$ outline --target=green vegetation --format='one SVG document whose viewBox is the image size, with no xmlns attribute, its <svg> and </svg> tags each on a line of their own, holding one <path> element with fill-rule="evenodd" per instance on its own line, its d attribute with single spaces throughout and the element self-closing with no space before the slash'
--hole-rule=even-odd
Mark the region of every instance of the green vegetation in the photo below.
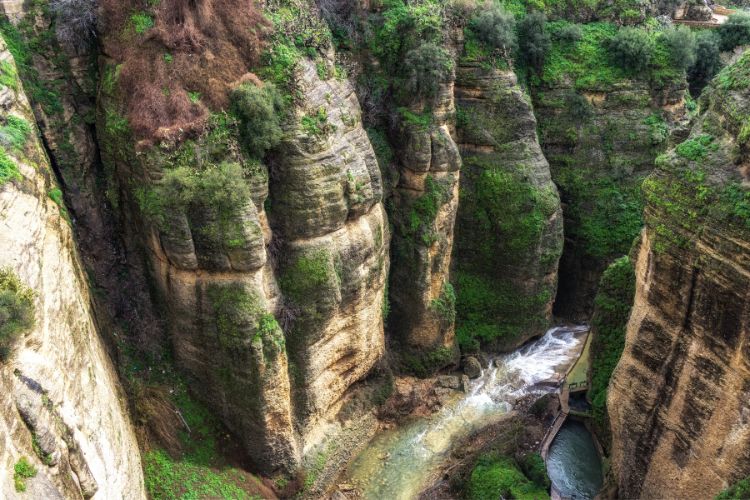
<svg viewBox="0 0 750 500">
<path fill-rule="evenodd" d="M 3 60 L 5 61 L 0 61 L 0 86 L 7 87 L 17 91 L 18 83 L 18 76 L 15 67 L 11 61 Z"/>
<path fill-rule="evenodd" d="M 492 453 L 480 457 L 470 476 L 467 491 L 469 500 L 495 500 L 499 498 L 513 498 L 519 500 L 535 500 L 548 499 L 547 487 L 533 482 L 523 474 L 513 459 Z"/>
<path fill-rule="evenodd" d="M 454 289 L 450 282 L 445 282 L 440 295 L 437 299 L 433 299 L 431 303 L 431 308 L 440 318 L 443 323 L 447 325 L 452 325 L 455 320 L 456 314 L 455 306 L 456 304 L 456 297 Z"/>
<path fill-rule="evenodd" d="M 34 292 L 23 284 L 11 269 L 4 268 L 0 270 L 0 361 L 5 360 L 10 353 L 13 344 L 19 336 L 33 328 L 35 322 L 34 315 Z"/>
<path fill-rule="evenodd" d="M 321 106 L 315 113 L 306 115 L 301 118 L 301 126 L 303 131 L 310 136 L 317 137 L 322 137 L 334 132 L 336 129 L 335 125 L 328 122 L 328 115 L 325 107 Z"/>
<path fill-rule="evenodd" d="M 551 38 L 546 29 L 546 17 L 543 12 L 533 11 L 525 16 L 521 21 L 518 26 L 520 50 L 526 64 L 540 74 L 543 68 L 546 55 L 551 46 Z"/>
<path fill-rule="evenodd" d="M 183 451 L 174 457 L 162 449 L 153 449 L 144 454 L 144 478 L 147 491 L 153 500 L 183 500 L 204 498 L 259 499 L 246 491 L 258 480 L 238 468 L 229 467 L 220 456 L 218 442 L 225 434 L 213 413 L 191 398 L 187 393 L 184 386 L 180 385 L 173 396 L 175 406 L 180 412 L 190 430 L 183 429 L 179 431 L 179 440 Z"/>
<path fill-rule="evenodd" d="M 58 206 L 60 213 L 64 219 L 70 222 L 70 217 L 65 205 L 62 192 L 59 188 L 55 187 L 48 192 L 49 198 Z"/>
<path fill-rule="evenodd" d="M 21 181 L 22 177 L 15 160 L 8 156 L 4 148 L 0 145 L 0 186 L 10 181 Z"/>
<path fill-rule="evenodd" d="M 688 80 L 690 84 L 691 95 L 698 96 L 713 77 L 717 74 L 721 67 L 720 52 L 720 39 L 717 33 L 712 30 L 702 30 L 696 35 L 695 58 L 695 62 L 688 70 Z"/>
<path fill-rule="evenodd" d="M 624 256 L 613 262 L 607 269 L 602 276 L 595 300 L 595 308 L 592 320 L 592 340 L 590 361 L 591 381 L 588 397 L 592 401 L 593 415 L 599 434 L 603 437 L 608 436 L 609 429 L 606 405 L 607 391 L 609 381 L 624 349 L 626 329 L 635 292 L 635 276 L 633 266 L 628 257 Z"/>
<path fill-rule="evenodd" d="M 14 478 L 15 490 L 18 492 L 22 492 L 26 491 L 26 479 L 32 478 L 37 475 L 37 470 L 33 465 L 29 463 L 26 457 L 21 457 L 18 462 L 14 466 Z"/>
<path fill-rule="evenodd" d="M 727 21 L 719 27 L 720 47 L 722 51 L 729 51 L 738 46 L 750 43 L 750 15 L 744 12 L 730 15 Z"/>
<path fill-rule="evenodd" d="M 669 52 L 672 65 L 683 69 L 691 67 L 696 61 L 696 36 L 687 26 L 678 26 L 663 32 L 664 42 Z"/>
<path fill-rule="evenodd" d="M 750 477 L 747 477 L 736 482 L 726 489 L 721 491 L 715 498 L 715 500 L 744 500 L 750 497 Z"/>
<path fill-rule="evenodd" d="M 714 139 L 711 135 L 703 134 L 687 140 L 677 145 L 676 150 L 677 154 L 691 161 L 698 162 L 706 158 L 710 150 L 715 152 L 718 148 L 718 144 L 714 143 Z"/>
<path fill-rule="evenodd" d="M 137 34 L 142 34 L 154 27 L 154 18 L 149 14 L 145 12 L 136 12 L 131 15 L 130 20 L 132 27 Z"/>
<path fill-rule="evenodd" d="M 232 111 L 240 121 L 241 133 L 243 143 L 251 157 L 262 158 L 267 151 L 275 147 L 281 141 L 283 134 L 280 123 L 284 108 L 282 98 L 274 85 L 269 82 L 260 88 L 248 82 L 234 90 L 231 95 L 231 101 Z"/>
<path fill-rule="evenodd" d="M 150 189 L 142 189 L 136 192 L 141 209 L 161 229 L 168 233 L 176 228 L 169 223 L 174 214 L 189 213 L 195 216 L 190 218 L 191 231 L 229 249 L 242 247 L 247 243 L 248 235 L 246 231 L 261 231 L 257 227 L 249 228 L 241 222 L 241 212 L 250 199 L 250 191 L 243 168 L 239 163 L 226 163 L 209 165 L 199 170 L 184 165 L 165 172 L 163 178 Z"/>
<path fill-rule="evenodd" d="M 340 278 L 337 272 L 333 257 L 326 249 L 316 249 L 305 253 L 294 258 L 282 270 L 280 281 L 281 288 L 286 297 L 290 299 L 294 306 L 298 307 L 308 320 L 315 322 L 325 315 L 321 309 L 327 307 L 327 301 L 321 301 L 321 298 L 330 298 L 334 296 L 336 289 L 339 285 Z"/>
<path fill-rule="evenodd" d="M 491 49 L 498 51 L 505 57 L 509 57 L 515 49 L 516 45 L 515 20 L 514 16 L 499 4 L 493 3 L 489 7 L 481 9 L 479 13 L 471 20 L 469 25 L 471 32 L 475 34 L 476 39 Z M 466 47 L 465 49 L 468 53 L 472 47 Z M 469 41 L 469 37 L 467 37 L 467 44 Z"/>
<path fill-rule="evenodd" d="M 421 378 L 426 378 L 432 376 L 440 369 L 448 365 L 451 361 L 453 357 L 453 352 L 450 348 L 444 347 L 439 347 L 431 350 L 427 350 L 403 352 L 401 356 L 402 362 L 406 370 Z"/>
<path fill-rule="evenodd" d="M 433 97 L 437 93 L 440 83 L 447 81 L 453 70 L 453 60 L 448 52 L 443 48 L 430 42 L 422 44 L 406 53 L 403 64 L 405 69 L 404 90 L 416 96 L 427 97 Z"/>
<path fill-rule="evenodd" d="M 18 151 L 22 151 L 32 131 L 31 125 L 23 118 L 12 115 L 7 115 L 5 125 L 0 125 L 0 144 Z"/>
<path fill-rule="evenodd" d="M 508 280 L 501 281 L 483 274 L 460 270 L 455 273 L 457 293 L 456 309 L 457 313 L 456 330 L 456 337 L 463 352 L 474 352 L 479 350 L 480 343 L 497 344 L 501 347 L 510 347 L 527 331 L 544 328 L 547 323 L 542 313 L 551 296 L 551 290 L 543 289 L 535 294 L 525 292 Z"/>
<path fill-rule="evenodd" d="M 580 242 L 581 248 L 589 256 L 600 258 L 610 257 L 627 252 L 642 227 L 643 198 L 640 186 L 640 181 L 637 177 L 626 183 L 614 178 L 599 176 L 585 168 L 561 168 L 557 176 L 558 185 L 568 203 L 568 217 L 575 222 L 568 226 L 568 237 L 574 238 Z"/>
<path fill-rule="evenodd" d="M 525 475 L 536 485 L 547 490 L 551 487 L 551 481 L 547 474 L 546 464 L 540 454 L 535 452 L 536 453 L 529 453 L 521 457 L 518 461 L 519 466 Z"/>
<path fill-rule="evenodd" d="M 411 241 L 424 246 L 430 246 L 437 241 L 437 235 L 435 231 L 435 221 L 440 207 L 445 203 L 447 195 L 445 187 L 443 186 L 431 176 L 427 176 L 425 183 L 425 190 L 423 195 L 418 198 L 412 203 L 405 222 L 401 228 L 401 233 Z"/>
<path fill-rule="evenodd" d="M 652 39 L 644 30 L 631 27 L 626 27 L 619 30 L 608 43 L 608 47 L 616 64 L 620 67 L 634 74 L 645 70 L 648 66 L 653 56 L 654 48 Z"/>
</svg>

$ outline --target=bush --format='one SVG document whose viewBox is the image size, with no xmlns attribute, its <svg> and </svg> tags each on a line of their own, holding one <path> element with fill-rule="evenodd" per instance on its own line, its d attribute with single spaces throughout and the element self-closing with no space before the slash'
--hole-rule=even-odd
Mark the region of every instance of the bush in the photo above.
<svg viewBox="0 0 750 500">
<path fill-rule="evenodd" d="M 410 93 L 423 97 L 432 97 L 437 93 L 440 83 L 448 79 L 453 69 L 453 60 L 444 48 L 430 42 L 422 44 L 418 47 L 409 51 L 405 57 L 403 65 L 406 71 L 405 90 Z"/>
<path fill-rule="evenodd" d="M 567 24 L 558 30 L 555 34 L 555 38 L 562 42 L 573 43 L 577 42 L 583 38 L 583 31 L 580 25 L 576 24 Z"/>
<path fill-rule="evenodd" d="M 246 242 L 245 228 L 240 219 L 242 211 L 250 199 L 250 189 L 244 175 L 242 165 L 226 162 L 218 165 L 211 164 L 201 170 L 197 170 L 183 166 L 166 171 L 162 179 L 150 190 L 137 192 L 139 204 L 145 215 L 164 231 L 170 232 L 169 219 L 179 213 L 194 215 L 198 221 L 191 231 L 228 248 L 242 247 Z"/>
<path fill-rule="evenodd" d="M 492 48 L 501 51 L 506 57 L 516 48 L 515 21 L 514 16 L 499 5 L 494 4 L 492 7 L 485 9 L 470 22 L 470 27 L 480 41 Z"/>
<path fill-rule="evenodd" d="M 241 122 L 241 130 L 244 144 L 250 155 L 260 159 L 269 150 L 278 145 L 283 135 L 280 124 L 283 111 L 283 100 L 273 84 L 267 83 L 261 88 L 251 83 L 246 83 L 234 90 L 231 95 L 231 104 L 233 112 Z"/>
<path fill-rule="evenodd" d="M 538 453 L 530 453 L 525 455 L 519 460 L 519 464 L 524 474 L 537 486 L 546 490 L 550 488 L 551 484 L 550 478 L 548 476 L 545 463 L 540 454 Z M 544 401 L 541 397 L 539 401 Z"/>
<path fill-rule="evenodd" d="M 728 488 L 720 492 L 715 498 L 715 500 L 741 500 L 750 498 L 750 477 L 748 477 L 738 481 Z"/>
<path fill-rule="evenodd" d="M 718 31 L 720 38 L 720 47 L 722 51 L 729 51 L 740 45 L 750 44 L 750 15 L 743 13 L 730 15 L 726 23 L 722 24 Z"/>
<path fill-rule="evenodd" d="M 526 478 L 511 458 L 500 456 L 496 454 L 487 454 L 480 457 L 470 476 L 468 487 L 468 499 L 473 500 L 495 500 L 499 498 L 531 499 L 540 500 L 549 498 L 546 489 L 537 486 Z"/>
<path fill-rule="evenodd" d="M 34 325 L 34 306 L 33 302 L 34 294 L 28 287 L 24 286 L 18 277 L 8 268 L 2 268 L 0 272 L 0 360 L 4 360 L 9 353 L 13 343 L 21 334 L 31 329 Z"/>
<path fill-rule="evenodd" d="M 543 12 L 535 11 L 528 14 L 521 22 L 519 26 L 519 44 L 522 56 L 528 65 L 533 68 L 538 72 L 541 72 L 544 64 L 545 57 L 551 46 L 551 40 L 549 35 L 546 30 L 546 17 Z"/>
<path fill-rule="evenodd" d="M 14 466 L 14 481 L 16 492 L 22 492 L 26 491 L 26 485 L 25 480 L 37 476 L 37 469 L 27 461 L 26 457 L 21 457 L 18 462 Z"/>
<path fill-rule="evenodd" d="M 620 29 L 617 33 L 610 41 L 608 47 L 612 57 L 617 65 L 626 70 L 633 72 L 637 72 L 646 70 L 653 56 L 654 48 L 652 41 L 646 32 L 637 28 L 626 27 Z"/>
<path fill-rule="evenodd" d="M 49 5 L 51 10 L 55 15 L 56 34 L 59 41 L 63 44 L 75 50 L 82 50 L 90 46 L 96 37 L 97 9 L 97 0 L 51 0 Z"/>
<path fill-rule="evenodd" d="M 675 67 L 684 70 L 692 66 L 696 61 L 696 36 L 687 26 L 678 26 L 672 29 L 669 29 L 663 32 L 664 43 L 669 52 L 672 63 Z"/>
<path fill-rule="evenodd" d="M 696 37 L 695 58 L 693 65 L 688 68 L 688 77 L 691 93 L 695 96 L 699 95 L 702 90 L 717 73 L 721 69 L 720 50 L 720 46 L 721 40 L 718 34 L 714 31 L 705 30 L 698 33 Z"/>
</svg>

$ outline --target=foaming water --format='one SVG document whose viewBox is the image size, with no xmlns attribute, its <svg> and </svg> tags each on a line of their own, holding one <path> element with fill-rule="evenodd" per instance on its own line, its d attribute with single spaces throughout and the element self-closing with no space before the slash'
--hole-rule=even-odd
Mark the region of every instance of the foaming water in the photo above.
<svg viewBox="0 0 750 500">
<path fill-rule="evenodd" d="M 553 392 L 556 383 L 564 374 L 582 350 L 587 326 L 553 328 L 540 338 L 511 353 L 495 358 L 479 378 L 473 381 L 469 393 L 458 397 L 431 417 L 415 420 L 396 429 L 384 432 L 375 437 L 351 465 L 344 479 L 358 487 L 366 499 L 383 499 L 408 500 L 416 497 L 439 468 L 440 464 L 452 449 L 452 444 L 476 429 L 487 425 L 511 410 L 516 401 L 527 394 Z"/>
</svg>

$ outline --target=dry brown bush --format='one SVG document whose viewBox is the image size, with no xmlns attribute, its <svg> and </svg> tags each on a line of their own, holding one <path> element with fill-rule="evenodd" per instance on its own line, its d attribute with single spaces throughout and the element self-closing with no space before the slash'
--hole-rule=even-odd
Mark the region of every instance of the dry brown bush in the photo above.
<svg viewBox="0 0 750 500">
<path fill-rule="evenodd" d="M 209 112 L 225 109 L 228 104 L 228 90 L 256 64 L 263 49 L 263 38 L 270 27 L 255 0 L 163 0 L 155 7 L 149 7 L 147 0 L 102 0 L 102 15 L 101 28 L 104 33 L 104 53 L 120 64 L 119 94 L 123 108 L 136 138 L 146 142 L 180 136 L 202 129 Z M 135 33 L 130 16 L 140 12 L 151 14 L 154 20 L 154 27 L 141 34 Z M 200 97 L 193 103 L 188 93 Z"/>
</svg>

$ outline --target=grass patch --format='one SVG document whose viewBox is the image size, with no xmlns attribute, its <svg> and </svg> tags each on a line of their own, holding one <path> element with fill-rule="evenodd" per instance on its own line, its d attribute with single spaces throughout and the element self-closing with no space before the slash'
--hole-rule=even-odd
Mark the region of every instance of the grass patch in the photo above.
<svg viewBox="0 0 750 500">
<path fill-rule="evenodd" d="M 10 181 L 21 181 L 22 177 L 15 161 L 15 160 L 8 156 L 4 148 L 0 145 L 0 186 Z"/>
<path fill-rule="evenodd" d="M 37 475 L 37 470 L 33 465 L 29 463 L 26 457 L 21 457 L 18 462 L 14 466 L 14 480 L 15 490 L 18 492 L 26 492 L 26 479 L 32 478 Z"/>
</svg>

